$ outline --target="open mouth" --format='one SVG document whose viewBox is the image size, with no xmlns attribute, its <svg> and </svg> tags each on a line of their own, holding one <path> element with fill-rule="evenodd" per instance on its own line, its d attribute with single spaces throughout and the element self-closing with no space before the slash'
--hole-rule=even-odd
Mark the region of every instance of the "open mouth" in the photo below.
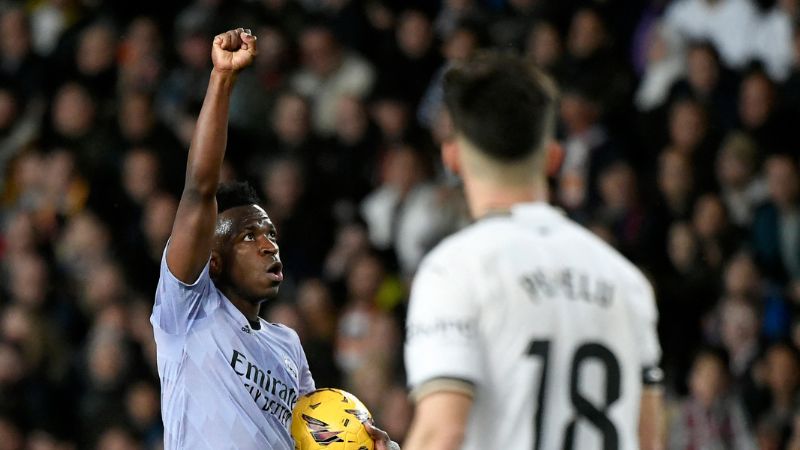
<svg viewBox="0 0 800 450">
<path fill-rule="evenodd" d="M 268 266 L 267 273 L 272 280 L 279 282 L 283 280 L 282 263 L 276 261 Z"/>
</svg>

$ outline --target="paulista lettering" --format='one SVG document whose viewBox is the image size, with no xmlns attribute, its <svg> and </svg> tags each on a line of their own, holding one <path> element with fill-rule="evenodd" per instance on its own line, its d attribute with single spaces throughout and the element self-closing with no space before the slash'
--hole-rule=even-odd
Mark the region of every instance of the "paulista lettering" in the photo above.
<svg viewBox="0 0 800 450">
<path fill-rule="evenodd" d="M 230 362 L 231 366 L 235 372 L 247 381 L 243 384 L 262 411 L 269 413 L 282 423 L 288 429 L 290 424 L 293 410 L 298 398 L 297 391 L 286 382 L 276 377 L 271 370 L 264 371 L 248 360 L 244 354 L 234 350 Z"/>
</svg>

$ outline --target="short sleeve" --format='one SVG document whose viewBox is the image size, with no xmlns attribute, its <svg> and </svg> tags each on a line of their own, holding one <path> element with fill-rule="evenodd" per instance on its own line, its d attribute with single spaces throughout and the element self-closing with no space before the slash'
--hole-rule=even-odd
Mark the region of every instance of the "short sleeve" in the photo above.
<svg viewBox="0 0 800 450">
<path fill-rule="evenodd" d="M 300 359 L 299 390 L 301 395 L 305 395 L 312 392 L 316 389 L 314 380 L 313 379 L 305 353 L 301 347 L 300 352 Z"/>
<path fill-rule="evenodd" d="M 179 280 L 170 272 L 166 259 L 166 248 L 161 259 L 159 280 L 155 296 L 155 302 L 151 318 L 151 324 L 169 335 L 182 335 L 187 333 L 195 322 L 205 317 L 219 305 L 219 296 L 214 294 L 216 289 L 210 277 L 209 270 L 209 263 L 207 262 L 201 273 L 193 283 L 187 284 Z"/>
<path fill-rule="evenodd" d="M 418 272 L 412 287 L 406 329 L 405 360 L 409 385 L 413 391 L 421 388 L 424 384 L 441 379 L 452 379 L 476 385 L 483 381 L 483 369 L 480 334 L 478 325 L 479 307 L 463 283 L 454 276 L 456 271 L 442 264 L 429 261 L 425 261 Z"/>
<path fill-rule="evenodd" d="M 643 371 L 643 379 L 645 383 L 653 383 L 660 382 L 660 373 L 658 369 L 661 356 L 661 350 L 657 333 L 657 326 L 658 314 L 653 289 L 649 282 L 643 276 L 632 285 L 632 304 L 634 316 L 633 324 L 638 348 L 638 355 Z"/>
</svg>

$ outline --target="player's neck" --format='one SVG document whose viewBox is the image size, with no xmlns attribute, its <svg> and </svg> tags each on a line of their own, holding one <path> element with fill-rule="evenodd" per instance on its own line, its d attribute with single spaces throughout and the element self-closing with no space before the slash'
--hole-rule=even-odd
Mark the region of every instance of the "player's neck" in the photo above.
<svg viewBox="0 0 800 450">
<path fill-rule="evenodd" d="M 258 315 L 260 311 L 260 303 L 253 303 L 243 298 L 234 290 L 227 286 L 220 289 L 228 300 L 243 314 L 248 321 L 258 321 Z"/>
<path fill-rule="evenodd" d="M 538 180 L 525 185 L 507 186 L 501 186 L 479 180 L 473 180 L 469 182 L 464 181 L 470 212 L 473 218 L 477 219 L 499 211 L 509 211 L 515 204 L 535 202 L 546 202 L 548 198 L 547 185 L 545 180 Z"/>
</svg>

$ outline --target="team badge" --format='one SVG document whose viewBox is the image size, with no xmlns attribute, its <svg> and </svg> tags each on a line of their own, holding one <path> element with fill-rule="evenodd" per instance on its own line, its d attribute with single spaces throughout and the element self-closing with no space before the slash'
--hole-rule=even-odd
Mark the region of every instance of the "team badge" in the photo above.
<svg viewBox="0 0 800 450">
<path fill-rule="evenodd" d="M 284 355 L 283 361 L 285 365 L 287 370 L 295 379 L 299 378 L 299 371 L 294 363 L 288 356 Z"/>
</svg>

